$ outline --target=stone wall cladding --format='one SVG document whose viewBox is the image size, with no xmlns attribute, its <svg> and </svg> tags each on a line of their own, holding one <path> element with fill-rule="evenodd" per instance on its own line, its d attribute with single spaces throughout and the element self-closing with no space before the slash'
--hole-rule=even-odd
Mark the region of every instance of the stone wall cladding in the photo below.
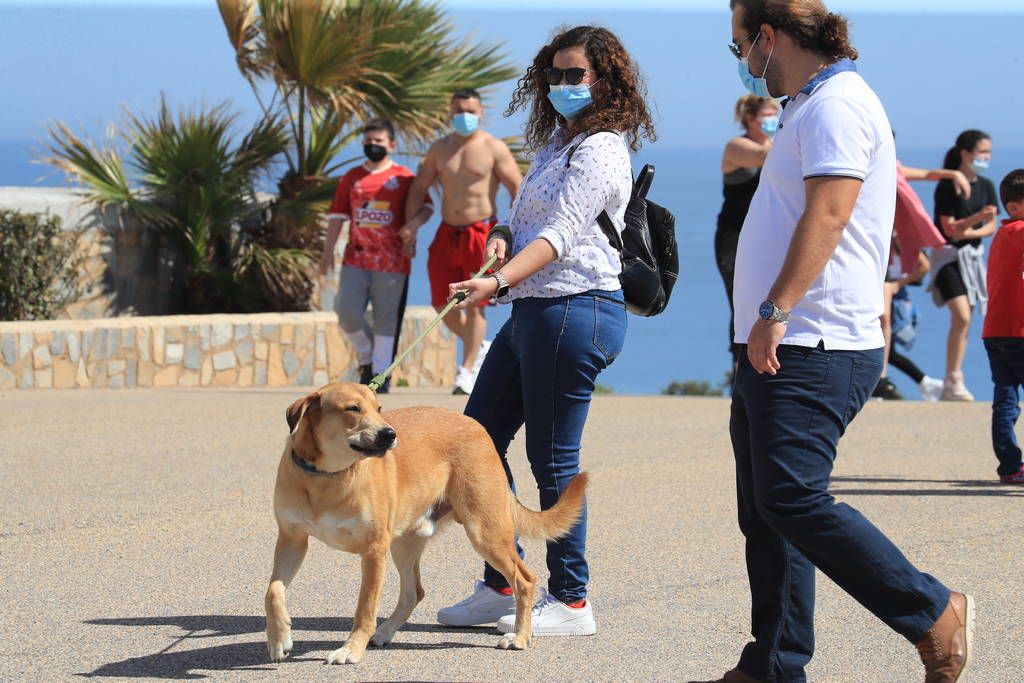
<svg viewBox="0 0 1024 683">
<path fill-rule="evenodd" d="M 341 379 L 353 379 L 357 363 L 351 348 L 338 327 L 335 314 L 327 312 L 236 315 L 201 315 L 14 322 L 0 322 L 0 389 L 103 387 L 177 387 L 318 386 Z M 455 339 L 441 324 L 434 329 L 393 374 L 393 383 L 417 387 L 451 386 L 455 375 Z M 425 329 L 436 313 L 430 307 L 410 307 L 406 312 L 400 339 L 403 350 Z"/>
</svg>

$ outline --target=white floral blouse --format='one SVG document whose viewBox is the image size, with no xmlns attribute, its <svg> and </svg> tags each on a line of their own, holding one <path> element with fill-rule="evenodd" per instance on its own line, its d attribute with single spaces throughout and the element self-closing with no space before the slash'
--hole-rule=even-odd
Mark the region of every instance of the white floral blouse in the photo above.
<svg viewBox="0 0 1024 683">
<path fill-rule="evenodd" d="M 539 151 L 524 180 L 510 210 L 508 223 L 513 235 L 513 256 L 537 238 L 547 240 L 557 253 L 557 259 L 511 289 L 509 299 L 533 297 L 548 298 L 575 294 L 591 290 L 615 291 L 621 288 L 618 277 L 622 267 L 618 253 L 605 236 L 597 221 L 599 214 L 606 209 L 620 235 L 623 229 L 625 211 L 632 189 L 632 171 L 628 148 L 622 136 L 612 132 L 600 132 L 587 137 L 583 134 L 567 141 L 564 129 L 557 129 L 547 147 Z M 578 145 L 570 160 L 569 152 Z"/>
</svg>

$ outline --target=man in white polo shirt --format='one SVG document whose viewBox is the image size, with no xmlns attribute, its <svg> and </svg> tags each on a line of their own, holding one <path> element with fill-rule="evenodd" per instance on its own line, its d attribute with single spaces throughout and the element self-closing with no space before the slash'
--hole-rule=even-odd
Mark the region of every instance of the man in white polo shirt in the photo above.
<svg viewBox="0 0 1024 683">
<path fill-rule="evenodd" d="M 820 569 L 860 603 L 918 647 L 929 682 L 955 681 L 966 665 L 973 614 L 973 601 L 917 570 L 888 538 L 851 506 L 836 503 L 827 489 L 839 439 L 876 386 L 882 367 L 884 341 L 879 321 L 883 306 L 883 285 L 895 208 L 896 160 L 889 122 L 878 98 L 856 71 L 857 52 L 849 45 L 845 18 L 829 12 L 819 0 L 731 0 L 733 52 L 740 60 L 740 77 L 755 95 L 789 98 L 739 239 L 734 284 L 736 343 L 747 347 L 736 372 L 730 426 L 737 470 L 739 526 L 746 539 L 746 560 L 752 600 L 752 636 L 736 667 L 720 680 L 730 683 L 806 680 L 804 668 L 813 654 L 814 570 Z"/>
</svg>

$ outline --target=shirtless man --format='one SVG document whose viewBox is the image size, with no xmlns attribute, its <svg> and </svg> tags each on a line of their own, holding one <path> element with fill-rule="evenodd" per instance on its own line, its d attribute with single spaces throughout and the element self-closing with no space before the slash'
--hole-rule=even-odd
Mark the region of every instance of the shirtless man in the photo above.
<svg viewBox="0 0 1024 683">
<path fill-rule="evenodd" d="M 500 183 L 514 199 L 522 179 L 518 164 L 506 144 L 478 127 L 483 111 L 480 95 L 474 89 L 455 91 L 450 102 L 453 132 L 433 143 L 410 189 L 406 204 L 406 226 L 400 233 L 410 254 L 414 251 L 418 232 L 411 220 L 421 209 L 431 185 L 439 178 L 442 188 L 442 222 L 429 249 L 428 264 L 432 304 L 439 312 L 448 302 L 448 284 L 470 279 L 483 264 L 487 233 L 496 223 L 496 195 Z M 484 341 L 487 325 L 483 304 L 475 309 L 452 311 L 444 317 L 445 324 L 463 342 L 463 361 L 457 372 L 454 394 L 470 394 L 487 345 Z"/>
</svg>

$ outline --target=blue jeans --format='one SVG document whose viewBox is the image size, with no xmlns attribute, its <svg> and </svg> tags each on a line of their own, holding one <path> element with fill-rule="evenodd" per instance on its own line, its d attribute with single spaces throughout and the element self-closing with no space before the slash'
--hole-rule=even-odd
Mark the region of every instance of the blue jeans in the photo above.
<svg viewBox="0 0 1024 683">
<path fill-rule="evenodd" d="M 511 316 L 496 336 L 482 366 L 464 413 L 485 426 L 502 460 L 511 489 L 516 490 L 506 457 L 510 441 L 525 422 L 527 456 L 538 487 L 541 509 L 550 508 L 580 469 L 581 439 L 597 375 L 615 360 L 623 346 L 627 324 L 622 292 L 593 291 L 556 298 L 531 298 L 514 301 Z M 585 557 L 586 507 L 582 518 L 566 537 L 547 544 L 547 564 L 550 574 L 549 591 L 563 602 L 571 603 L 585 598 L 590 573 Z M 495 589 L 508 586 L 504 576 L 485 564 L 484 582 Z"/>
<path fill-rule="evenodd" d="M 744 648 L 738 667 L 749 675 L 764 681 L 806 681 L 804 670 L 814 651 L 815 566 L 850 595 L 912 643 L 920 640 L 946 607 L 950 593 L 939 581 L 917 570 L 885 535 L 850 505 L 836 502 L 828 490 L 838 441 L 871 394 L 880 377 L 883 351 L 827 351 L 819 347 L 780 346 L 776 352 L 782 367 L 775 376 L 755 372 L 744 352 L 735 377 L 730 428 L 736 463 L 739 526 L 746 540 L 746 562 L 752 601 L 752 634 L 755 640 Z"/>
<path fill-rule="evenodd" d="M 992 438 L 994 450 L 999 462 L 997 471 L 999 475 L 1012 475 L 1020 471 L 1022 464 L 1022 451 L 1018 445 L 1014 429 L 1021 412 L 1019 404 L 1019 387 L 1024 384 L 1024 338 L 991 338 L 983 340 L 989 359 L 993 383 L 992 426 Z"/>
</svg>

